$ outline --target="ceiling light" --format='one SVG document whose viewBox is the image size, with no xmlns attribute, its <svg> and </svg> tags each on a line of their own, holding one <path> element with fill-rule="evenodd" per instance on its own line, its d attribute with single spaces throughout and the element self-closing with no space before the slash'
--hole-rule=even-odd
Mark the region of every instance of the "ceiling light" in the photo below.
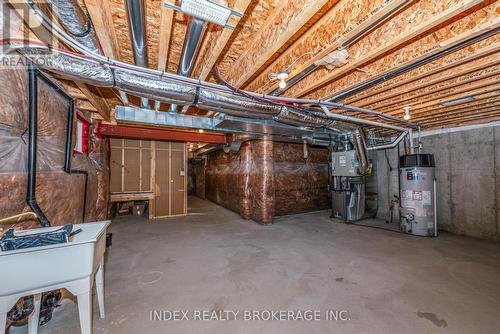
<svg viewBox="0 0 500 334">
<path fill-rule="evenodd" d="M 283 72 L 279 72 L 276 76 L 276 80 L 277 78 L 279 81 L 279 88 L 282 89 L 286 88 L 287 84 L 286 79 L 287 79 L 289 75 L 287 71 L 281 71 Z"/>
<path fill-rule="evenodd" d="M 203 129 L 199 129 L 198 131 L 199 133 L 203 133 L 205 131 Z"/>
<path fill-rule="evenodd" d="M 406 106 L 402 109 L 404 109 L 404 112 L 403 119 L 408 121 L 409 119 L 410 121 L 411 115 L 410 117 L 411 106 Z"/>
<path fill-rule="evenodd" d="M 456 105 L 473 101 L 475 100 L 473 96 L 468 96 L 461 98 L 444 102 L 442 104 L 443 106 L 447 107 Z"/>
</svg>

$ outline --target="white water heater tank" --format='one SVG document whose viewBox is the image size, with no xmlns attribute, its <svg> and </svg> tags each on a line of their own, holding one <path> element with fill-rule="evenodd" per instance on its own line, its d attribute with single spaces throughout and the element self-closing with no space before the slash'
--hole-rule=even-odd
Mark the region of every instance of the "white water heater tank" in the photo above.
<svg viewBox="0 0 500 334">
<path fill-rule="evenodd" d="M 435 215 L 435 167 L 434 156 L 431 154 L 412 154 L 400 156 L 400 227 L 403 232 L 421 236 L 437 236 L 437 229 Z"/>
</svg>

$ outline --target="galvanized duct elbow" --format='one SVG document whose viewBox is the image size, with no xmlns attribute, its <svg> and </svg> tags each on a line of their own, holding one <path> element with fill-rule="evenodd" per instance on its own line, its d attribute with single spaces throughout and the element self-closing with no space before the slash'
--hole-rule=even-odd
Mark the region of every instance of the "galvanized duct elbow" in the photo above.
<svg viewBox="0 0 500 334">
<path fill-rule="evenodd" d="M 363 175 L 367 174 L 369 170 L 368 152 L 365 140 L 365 137 L 361 128 L 356 126 L 353 131 L 349 132 L 348 135 L 349 140 L 354 147 L 355 151 L 356 151 L 359 165 L 358 166 L 359 173 Z"/>
<path fill-rule="evenodd" d="M 99 41 L 98 40 L 91 20 L 88 15 L 79 4 L 78 0 L 48 0 L 52 7 L 54 14 L 58 17 L 67 33 L 71 35 L 86 48 L 90 51 L 97 54 L 101 53 Z"/>
</svg>

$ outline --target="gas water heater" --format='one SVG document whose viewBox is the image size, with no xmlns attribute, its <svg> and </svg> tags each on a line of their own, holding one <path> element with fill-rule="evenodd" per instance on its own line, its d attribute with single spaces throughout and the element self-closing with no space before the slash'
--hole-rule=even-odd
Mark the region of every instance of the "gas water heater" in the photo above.
<svg viewBox="0 0 500 334">
<path fill-rule="evenodd" d="M 400 227 L 402 231 L 411 234 L 422 236 L 437 236 L 436 209 L 436 204 L 435 191 L 436 187 L 435 178 L 435 167 L 434 156 L 431 154 L 419 154 L 400 155 Z"/>
</svg>

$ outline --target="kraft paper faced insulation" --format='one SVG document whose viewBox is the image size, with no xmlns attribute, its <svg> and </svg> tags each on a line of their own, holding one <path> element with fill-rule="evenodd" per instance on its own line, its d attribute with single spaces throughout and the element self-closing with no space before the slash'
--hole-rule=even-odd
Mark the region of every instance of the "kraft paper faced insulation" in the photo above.
<svg viewBox="0 0 500 334">
<path fill-rule="evenodd" d="M 68 101 L 42 80 L 38 78 L 37 167 L 36 198 L 39 205 L 53 226 L 71 223 L 81 223 L 83 218 L 83 205 L 85 181 L 85 174 L 68 174 L 63 171 L 65 150 L 68 109 Z M 0 80 L 11 85 L 0 85 L 0 157 L 0 217 L 6 217 L 30 210 L 26 203 L 28 148 L 28 82 L 26 69 L 0 70 Z M 89 155 L 75 154 L 72 158 L 72 168 L 88 171 L 87 198 L 85 205 L 85 222 L 106 219 L 109 174 L 107 160 L 107 146 L 105 141 L 91 134 Z M 40 226 L 37 221 L 19 223 L 18 229 Z M 74 129 L 73 142 L 76 138 Z"/>
</svg>

